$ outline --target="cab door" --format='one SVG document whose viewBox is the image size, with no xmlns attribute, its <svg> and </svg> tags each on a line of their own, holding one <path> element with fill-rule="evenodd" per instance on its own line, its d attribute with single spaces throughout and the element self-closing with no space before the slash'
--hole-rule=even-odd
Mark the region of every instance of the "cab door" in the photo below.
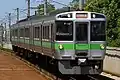
<svg viewBox="0 0 120 80">
<path fill-rule="evenodd" d="M 89 29 L 88 25 L 89 27 L 89 22 L 75 22 L 75 53 L 76 57 L 88 57 L 89 55 Z"/>
</svg>

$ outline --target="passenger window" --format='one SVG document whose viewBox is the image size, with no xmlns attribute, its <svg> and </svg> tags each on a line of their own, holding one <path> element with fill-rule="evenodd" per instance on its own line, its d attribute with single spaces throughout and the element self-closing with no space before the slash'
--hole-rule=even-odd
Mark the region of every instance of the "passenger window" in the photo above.
<svg viewBox="0 0 120 80">
<path fill-rule="evenodd" d="M 24 37 L 24 29 L 20 29 L 20 34 L 19 32 L 20 36 L 20 37 Z"/>
<path fill-rule="evenodd" d="M 29 28 L 25 28 L 25 37 L 29 37 L 30 31 L 29 33 Z"/>
<path fill-rule="evenodd" d="M 15 29 L 15 35 L 17 38 L 18 34 L 18 29 Z"/>
<path fill-rule="evenodd" d="M 35 33 L 34 37 L 36 38 L 40 38 L 39 37 L 40 30 L 39 32 L 40 28 L 41 27 L 35 27 L 34 32 L 35 30 L 34 35 Z"/>
</svg>

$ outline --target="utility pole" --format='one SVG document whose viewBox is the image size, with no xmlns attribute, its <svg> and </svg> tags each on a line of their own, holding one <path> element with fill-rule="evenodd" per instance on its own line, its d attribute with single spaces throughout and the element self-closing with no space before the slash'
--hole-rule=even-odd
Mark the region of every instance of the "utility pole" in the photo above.
<svg viewBox="0 0 120 80">
<path fill-rule="evenodd" d="M 5 35 L 5 42 L 7 42 L 7 32 L 6 27 L 6 23 L 4 23 L 4 27 Z"/>
<path fill-rule="evenodd" d="M 11 13 L 9 13 L 9 28 L 11 28 Z"/>
<path fill-rule="evenodd" d="M 10 36 L 10 42 L 11 40 L 11 13 L 9 13 L 9 24 Z"/>
<path fill-rule="evenodd" d="M 28 1 L 27 5 L 28 3 L 28 10 L 27 17 L 29 20 L 30 14 L 30 0 L 26 0 Z"/>
<path fill-rule="evenodd" d="M 83 10 L 83 4 L 84 0 L 79 0 L 79 9 L 82 10 Z"/>
<path fill-rule="evenodd" d="M 1 45 L 3 49 L 3 24 L 1 24 L 1 30 L 2 28 L 1 37 Z"/>
<path fill-rule="evenodd" d="M 47 15 L 47 0 L 44 0 L 44 15 Z"/>
<path fill-rule="evenodd" d="M 17 8 L 17 23 L 19 20 L 19 8 Z"/>
</svg>

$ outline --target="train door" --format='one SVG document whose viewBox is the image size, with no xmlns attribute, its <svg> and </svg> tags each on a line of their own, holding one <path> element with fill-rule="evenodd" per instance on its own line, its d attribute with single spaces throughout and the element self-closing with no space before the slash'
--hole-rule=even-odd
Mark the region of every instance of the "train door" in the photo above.
<svg viewBox="0 0 120 80">
<path fill-rule="evenodd" d="M 55 34 L 55 23 L 52 23 L 50 29 L 50 33 L 51 45 L 51 50 L 52 56 L 54 56 L 55 50 L 54 51 L 55 45 L 54 46 Z"/>
<path fill-rule="evenodd" d="M 24 42 L 24 47 L 27 49 L 29 49 L 29 36 L 30 32 L 29 25 L 25 25 L 24 36 L 25 41 Z"/>
<path fill-rule="evenodd" d="M 29 39 L 30 37 L 29 42 L 29 48 L 32 50 L 34 50 L 33 43 L 34 45 L 33 37 L 34 39 L 34 33 L 33 35 L 34 27 L 31 22 L 29 28 L 30 29 L 29 32 L 30 30 L 29 35 Z"/>
<path fill-rule="evenodd" d="M 78 57 L 86 57 L 86 59 L 89 55 L 89 22 L 75 22 L 75 56 Z"/>
</svg>

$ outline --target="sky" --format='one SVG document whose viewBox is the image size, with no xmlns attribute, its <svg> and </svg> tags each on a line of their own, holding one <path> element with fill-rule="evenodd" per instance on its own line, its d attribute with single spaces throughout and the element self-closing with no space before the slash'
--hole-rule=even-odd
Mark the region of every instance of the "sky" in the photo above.
<svg viewBox="0 0 120 80">
<path fill-rule="evenodd" d="M 20 10 L 25 9 L 27 8 L 27 4 L 26 0 L 1 0 L 0 3 L 0 20 L 4 18 L 6 18 L 4 17 L 8 15 L 8 13 L 12 13 L 12 15 L 13 17 L 16 13 L 17 12 L 13 9 L 20 8 Z M 42 0 L 31 0 L 31 6 L 36 6 L 40 3 L 41 3 Z M 54 0 L 61 3 L 67 4 L 73 0 Z M 21 18 L 25 17 L 27 15 L 25 13 L 21 12 L 20 15 Z M 54 6 L 57 8 L 59 8 L 63 6 L 58 4 L 52 3 L 56 5 Z M 34 10 L 32 10 L 31 12 L 31 16 L 33 14 Z"/>
</svg>

